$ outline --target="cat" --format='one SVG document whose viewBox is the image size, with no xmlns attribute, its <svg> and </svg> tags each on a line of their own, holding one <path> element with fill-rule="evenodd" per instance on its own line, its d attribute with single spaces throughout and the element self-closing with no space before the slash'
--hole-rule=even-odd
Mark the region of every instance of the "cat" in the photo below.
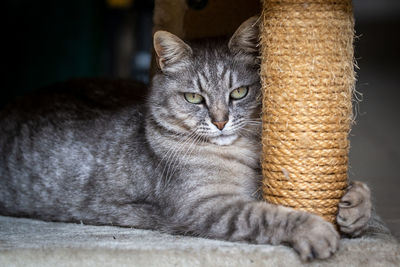
<svg viewBox="0 0 400 267">
<path fill-rule="evenodd" d="M 240 241 L 261 244 L 287 244 L 293 247 L 303 260 L 328 258 L 338 249 L 339 235 L 332 224 L 313 214 L 267 203 L 260 200 L 259 190 L 261 177 L 260 164 L 261 149 L 260 90 L 257 20 L 253 17 L 244 22 L 227 42 L 221 39 L 188 43 L 168 32 L 159 31 L 154 34 L 154 44 L 159 70 L 154 77 L 145 105 L 118 102 L 116 95 L 108 96 L 96 88 L 92 93 L 66 92 L 32 98 L 3 110 L 0 114 L 0 214 L 10 216 L 25 216 L 51 221 L 80 222 L 97 225 L 114 225 L 156 230 L 167 233 L 188 235 L 232 241 Z M 361 234 L 371 216 L 370 188 L 360 182 L 353 182 L 339 205 L 338 226 L 341 233 L 356 236 Z M 109 104 L 97 101 L 99 97 Z"/>
</svg>

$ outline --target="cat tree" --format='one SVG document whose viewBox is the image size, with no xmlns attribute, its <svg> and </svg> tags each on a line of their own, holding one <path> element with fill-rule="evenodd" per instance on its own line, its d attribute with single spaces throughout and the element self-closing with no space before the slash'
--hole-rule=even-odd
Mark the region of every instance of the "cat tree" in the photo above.
<svg viewBox="0 0 400 267">
<path fill-rule="evenodd" d="M 351 97 L 354 78 L 352 56 L 352 21 L 350 0 L 312 0 L 306 1 L 300 0 L 268 1 L 264 3 L 261 21 L 262 25 L 261 38 L 263 63 L 261 75 L 264 89 L 264 109 L 272 114 L 268 116 L 264 112 L 264 151 L 271 160 L 264 158 L 263 167 L 266 175 L 264 195 L 271 201 L 279 200 L 279 204 L 303 203 L 313 201 L 324 203 L 329 201 L 313 199 L 309 196 L 333 195 L 336 200 L 345 186 L 348 144 L 347 135 L 351 119 Z M 93 226 L 68 223 L 44 222 L 28 219 L 0 216 L 0 266 L 161 266 L 298 266 L 303 265 L 294 251 L 286 246 L 256 246 L 244 243 L 228 242 L 183 236 L 172 236 L 153 231 L 107 226 Z M 175 30 L 194 36 L 204 32 L 182 27 L 182 15 L 186 21 L 197 21 L 196 25 L 211 29 L 216 34 L 223 32 L 230 35 L 244 20 L 259 12 L 244 8 L 247 4 L 257 8 L 259 0 L 210 0 L 204 9 L 196 11 L 187 8 L 186 0 L 156 0 L 154 17 L 155 29 Z M 387 228 L 374 219 L 362 239 L 342 239 L 339 251 L 329 259 L 315 264 L 326 266 L 361 266 L 367 263 L 372 266 L 400 266 L 400 246 L 390 235 Z M 217 8 L 220 17 L 209 21 L 207 16 L 215 13 L 212 9 Z M 303 197 L 298 200 L 293 196 L 297 191 Z M 334 204 L 331 209 L 335 210 L 337 199 Z M 326 217 L 332 219 L 333 214 Z"/>
<path fill-rule="evenodd" d="M 334 222 L 340 200 L 347 185 L 347 173 L 349 144 L 348 135 L 352 118 L 352 97 L 355 78 L 353 67 L 353 21 L 351 0 L 314 0 L 310 1 L 294 0 L 267 0 L 263 2 L 260 42 L 262 49 L 261 75 L 263 91 L 263 159 L 262 163 L 263 175 L 263 196 L 268 202 L 291 207 L 319 214 L 329 221 Z"/>
</svg>

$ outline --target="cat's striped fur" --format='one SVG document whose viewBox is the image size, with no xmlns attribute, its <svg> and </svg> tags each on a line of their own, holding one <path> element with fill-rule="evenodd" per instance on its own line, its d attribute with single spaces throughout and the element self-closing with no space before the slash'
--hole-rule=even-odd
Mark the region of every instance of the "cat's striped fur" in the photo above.
<svg viewBox="0 0 400 267">
<path fill-rule="evenodd" d="M 97 106 L 85 98 L 56 97 L 49 106 L 40 105 L 34 110 L 22 108 L 3 111 L 0 115 L 0 214 L 23 216 L 60 221 L 80 221 L 91 224 L 109 224 L 159 230 L 167 233 L 184 234 L 235 241 L 276 244 L 286 243 L 292 245 L 304 259 L 329 257 L 337 249 L 339 236 L 332 225 L 315 215 L 269 204 L 259 200 L 260 164 L 260 86 L 256 43 L 258 30 L 254 18 L 244 22 L 229 42 L 211 41 L 188 45 L 168 32 L 157 32 L 154 39 L 160 71 L 154 78 L 146 106 L 127 105 L 115 110 Z M 363 228 L 370 215 L 367 207 L 355 226 L 348 233 L 356 232 Z M 185 100 L 185 93 L 194 93 L 203 96 L 203 102 L 196 105 Z M 230 95 L 233 89 L 247 88 L 247 95 L 240 99 L 233 99 Z M 369 193 L 366 188 L 361 195 L 369 204 Z"/>
</svg>

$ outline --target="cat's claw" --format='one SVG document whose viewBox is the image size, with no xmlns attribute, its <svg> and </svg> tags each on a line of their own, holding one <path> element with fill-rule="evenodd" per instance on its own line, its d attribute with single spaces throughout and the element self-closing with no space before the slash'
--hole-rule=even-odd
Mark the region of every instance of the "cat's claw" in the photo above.
<svg viewBox="0 0 400 267">
<path fill-rule="evenodd" d="M 339 204 L 339 211 L 337 217 L 337 222 L 340 232 L 353 237 L 359 236 L 367 226 L 368 221 L 371 217 L 371 207 L 372 207 L 370 194 L 370 190 L 367 185 L 361 182 L 353 182 L 349 185 L 348 190 L 341 200 Z"/>
<path fill-rule="evenodd" d="M 320 217 L 315 215 L 310 214 L 306 221 L 300 225 L 296 227 L 293 233 L 292 240 L 292 245 L 295 250 L 299 253 L 301 260 L 305 261 L 309 261 L 315 259 L 324 259 L 328 258 L 334 254 L 338 248 L 339 242 L 339 235 L 332 224 L 324 220 Z"/>
</svg>

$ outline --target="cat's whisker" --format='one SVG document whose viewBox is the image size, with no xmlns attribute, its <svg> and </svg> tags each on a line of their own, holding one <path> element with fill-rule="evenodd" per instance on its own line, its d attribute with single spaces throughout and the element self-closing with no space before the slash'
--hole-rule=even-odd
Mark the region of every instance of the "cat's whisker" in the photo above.
<svg viewBox="0 0 400 267">
<path fill-rule="evenodd" d="M 244 132 L 248 134 L 249 135 L 241 135 L 247 138 L 251 138 L 253 136 L 261 136 L 262 131 L 261 130 L 261 124 L 259 123 L 254 123 L 243 120 L 242 120 L 236 125 L 235 130 L 235 131 L 239 133 L 239 134 Z M 253 128 L 255 127 L 260 128 L 260 131 L 256 131 L 253 129 L 249 129 L 245 127 L 247 126 L 251 126 L 249 127 Z"/>
<path fill-rule="evenodd" d="M 239 132 L 238 135 L 245 138 L 251 138 L 252 137 L 251 133 L 243 132 Z"/>
<path fill-rule="evenodd" d="M 169 172 L 170 166 L 173 161 L 173 160 L 178 153 L 181 148 L 182 147 L 194 136 L 196 135 L 196 131 L 197 129 L 192 130 L 187 136 L 183 137 L 176 145 L 177 146 L 171 146 L 171 147 L 160 161 L 158 165 L 158 166 L 163 162 L 165 162 L 164 167 L 161 174 L 161 177 L 164 177 L 164 172 L 167 177 Z M 163 159 L 167 158 L 166 159 L 166 160 Z"/>
<path fill-rule="evenodd" d="M 178 156 L 179 153 L 178 152 L 182 151 L 181 148 L 183 148 L 191 139 L 196 138 L 197 133 L 196 133 L 199 128 L 197 128 L 192 131 L 192 132 L 185 140 L 185 141 L 178 144 L 178 145 L 174 151 L 171 155 L 167 160 L 163 171 L 162 174 L 163 177 L 164 175 L 164 173 L 166 169 L 166 174 L 165 172 L 166 178 L 164 179 L 168 182 L 170 174 L 170 170 L 172 171 L 176 161 L 179 161 Z"/>
<path fill-rule="evenodd" d="M 157 169 L 162 162 L 163 162 L 166 157 L 170 155 L 171 152 L 172 154 L 172 150 L 176 147 L 172 146 L 164 155 L 162 159 L 159 162 L 159 163 L 156 168 Z M 188 134 L 184 133 L 178 134 L 178 136 L 174 135 L 170 135 L 176 137 L 182 136 L 185 137 L 185 134 L 188 139 L 194 132 L 195 134 L 196 129 L 195 129 Z M 186 139 L 182 138 L 183 139 L 178 142 L 178 145 L 184 141 Z"/>
<path fill-rule="evenodd" d="M 263 123 L 260 121 L 245 121 L 244 123 L 249 124 L 260 125 Z"/>
<path fill-rule="evenodd" d="M 251 133 L 253 135 L 261 135 L 262 133 L 260 128 L 260 131 L 254 131 L 254 129 L 249 129 L 244 126 L 243 126 L 239 128 L 238 129 L 239 133 L 241 131 L 245 131 Z"/>
<path fill-rule="evenodd" d="M 171 173 L 169 173 L 169 168 L 168 170 L 166 176 L 167 174 L 166 182 L 167 185 L 174 174 L 175 174 L 177 165 L 185 158 L 188 154 L 193 153 L 192 152 L 199 142 L 201 135 L 201 133 L 197 133 L 197 130 L 195 134 L 195 135 L 190 138 L 193 139 L 192 143 L 189 145 L 184 153 L 181 157 L 181 161 L 177 158 L 174 160 L 173 161 L 171 169 Z M 189 152 L 190 149 L 190 153 Z"/>
<path fill-rule="evenodd" d="M 183 137 L 178 141 L 176 145 L 171 147 L 171 149 L 169 149 L 169 152 L 167 156 L 168 157 L 166 161 L 165 159 L 165 162 L 170 162 L 168 161 L 174 157 L 176 152 L 180 150 L 180 148 L 184 146 L 192 137 L 196 135 L 195 130 L 188 135 Z"/>
<path fill-rule="evenodd" d="M 242 119 L 241 121 L 245 123 L 252 123 L 261 124 L 262 122 L 262 120 L 260 119 Z"/>
<path fill-rule="evenodd" d="M 196 147 L 200 140 L 202 136 L 200 134 L 196 133 L 195 137 L 194 137 L 192 142 L 186 150 L 186 152 L 182 155 L 181 160 L 182 162 L 185 158 L 189 158 L 186 156 L 191 154 Z M 176 172 L 176 168 L 179 163 L 179 160 L 177 160 L 175 164 L 172 168 L 172 172 L 167 180 L 169 181 L 175 173 Z M 187 159 L 184 164 L 181 166 L 185 166 L 187 162 Z"/>
</svg>

